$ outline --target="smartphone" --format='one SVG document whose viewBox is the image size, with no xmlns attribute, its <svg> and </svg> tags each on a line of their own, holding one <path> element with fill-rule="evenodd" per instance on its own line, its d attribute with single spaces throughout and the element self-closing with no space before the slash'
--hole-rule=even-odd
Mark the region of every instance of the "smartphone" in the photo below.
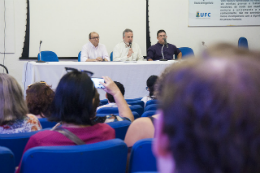
<svg viewBox="0 0 260 173">
<path fill-rule="evenodd" d="M 97 78 L 93 77 L 91 78 L 94 84 L 95 88 L 100 89 L 104 89 L 105 87 L 101 84 L 99 83 L 101 82 L 105 83 L 104 79 L 102 78 Z"/>
</svg>

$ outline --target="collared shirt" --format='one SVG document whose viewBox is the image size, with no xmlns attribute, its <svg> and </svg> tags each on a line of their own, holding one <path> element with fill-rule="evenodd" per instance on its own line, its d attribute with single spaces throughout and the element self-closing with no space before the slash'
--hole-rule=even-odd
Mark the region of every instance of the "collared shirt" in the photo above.
<svg viewBox="0 0 260 173">
<path fill-rule="evenodd" d="M 95 59 L 99 57 L 104 58 L 102 59 L 106 58 L 109 62 L 110 61 L 105 45 L 101 44 L 97 44 L 99 45 L 96 47 L 90 42 L 89 42 L 82 47 L 81 56 L 81 62 L 85 62 L 88 59 Z"/>
<path fill-rule="evenodd" d="M 147 51 L 147 59 L 149 59 L 158 60 L 163 59 L 161 50 L 163 45 L 159 43 L 156 44 L 150 47 Z M 166 59 L 170 60 L 175 59 L 175 58 L 174 54 L 175 55 L 177 56 L 181 51 L 174 45 L 168 43 L 168 49 L 165 45 L 163 49 L 164 59 Z"/>
<path fill-rule="evenodd" d="M 141 50 L 138 44 L 133 42 L 132 44 L 132 48 L 134 53 L 128 58 L 127 56 L 130 48 L 126 43 L 122 42 L 118 44 L 117 44 L 114 49 L 113 52 L 113 61 L 144 61 L 144 59 L 142 55 Z"/>
</svg>

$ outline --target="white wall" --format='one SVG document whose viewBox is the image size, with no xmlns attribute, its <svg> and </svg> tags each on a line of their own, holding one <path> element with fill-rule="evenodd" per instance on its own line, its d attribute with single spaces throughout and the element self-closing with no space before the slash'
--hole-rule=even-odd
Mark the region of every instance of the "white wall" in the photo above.
<svg viewBox="0 0 260 173">
<path fill-rule="evenodd" d="M 23 65 L 26 61 L 19 61 L 19 57 L 21 57 L 24 41 L 26 22 L 26 0 L 14 0 L 14 33 L 15 37 L 14 54 L 6 54 L 5 57 L 5 65 L 7 66 L 10 75 L 14 76 L 21 86 L 22 86 L 22 81 Z M 3 61 L 4 55 L 0 53 L 0 62 L 2 65 Z M 5 44 L 13 44 L 8 42 Z"/>
<path fill-rule="evenodd" d="M 150 4 L 149 8 L 150 14 L 150 31 L 151 41 L 154 45 L 157 41 L 156 35 L 158 30 L 163 29 L 167 32 L 168 38 L 168 42 L 174 44 L 178 47 L 191 47 L 194 51 L 195 54 L 198 54 L 202 48 L 202 40 L 207 45 L 218 42 L 227 42 L 232 44 L 237 45 L 239 37 L 243 36 L 247 38 L 249 43 L 249 48 L 252 50 L 260 50 L 260 26 L 240 27 L 188 27 L 189 0 L 150 0 Z"/>
<path fill-rule="evenodd" d="M 192 27 L 188 27 L 188 0 L 150 0 L 150 12 L 151 38 L 152 44 L 156 43 L 156 34 L 157 30 L 162 29 L 166 29 L 168 36 L 168 41 L 175 44 L 179 47 L 187 46 L 193 48 L 195 53 L 198 53 L 201 47 L 201 41 L 205 41 L 206 44 L 208 44 L 220 41 L 224 41 L 229 42 L 236 45 L 239 37 L 244 35 L 248 40 L 250 49 L 256 49 L 260 50 L 260 27 Z M 26 20 L 26 0 L 14 0 L 15 18 L 15 54 L 6 54 L 5 65 L 9 68 L 10 74 L 16 78 L 18 82 L 22 85 L 22 80 L 23 66 L 26 61 L 18 61 L 21 56 L 24 41 Z M 4 55 L 0 54 L 0 63 L 4 62 L 3 61 L 3 56 Z"/>
</svg>

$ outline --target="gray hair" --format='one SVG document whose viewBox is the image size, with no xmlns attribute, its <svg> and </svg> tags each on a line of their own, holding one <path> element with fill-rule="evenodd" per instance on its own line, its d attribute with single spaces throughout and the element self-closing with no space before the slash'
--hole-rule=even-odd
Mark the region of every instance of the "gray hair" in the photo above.
<svg viewBox="0 0 260 173">
<path fill-rule="evenodd" d="M 23 97 L 23 93 L 21 88 L 17 81 L 11 76 L 7 74 L 1 72 L 0 77 L 0 125 L 3 125 L 9 122 L 14 121 L 21 119 L 26 116 L 27 112 L 28 114 L 28 109 L 25 101 Z"/>
<path fill-rule="evenodd" d="M 134 33 L 133 32 L 131 29 L 125 29 L 123 32 L 123 37 L 125 37 L 125 33 L 130 32 Z"/>
</svg>

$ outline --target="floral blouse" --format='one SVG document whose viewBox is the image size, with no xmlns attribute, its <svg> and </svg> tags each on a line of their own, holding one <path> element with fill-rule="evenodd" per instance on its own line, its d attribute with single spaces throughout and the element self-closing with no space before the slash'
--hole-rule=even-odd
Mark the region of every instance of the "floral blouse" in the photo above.
<svg viewBox="0 0 260 173">
<path fill-rule="evenodd" d="M 31 114 L 27 114 L 23 119 L 0 126 L 0 134 L 6 134 L 21 133 L 34 131 L 41 130 L 42 128 L 40 123 L 37 117 Z"/>
</svg>

